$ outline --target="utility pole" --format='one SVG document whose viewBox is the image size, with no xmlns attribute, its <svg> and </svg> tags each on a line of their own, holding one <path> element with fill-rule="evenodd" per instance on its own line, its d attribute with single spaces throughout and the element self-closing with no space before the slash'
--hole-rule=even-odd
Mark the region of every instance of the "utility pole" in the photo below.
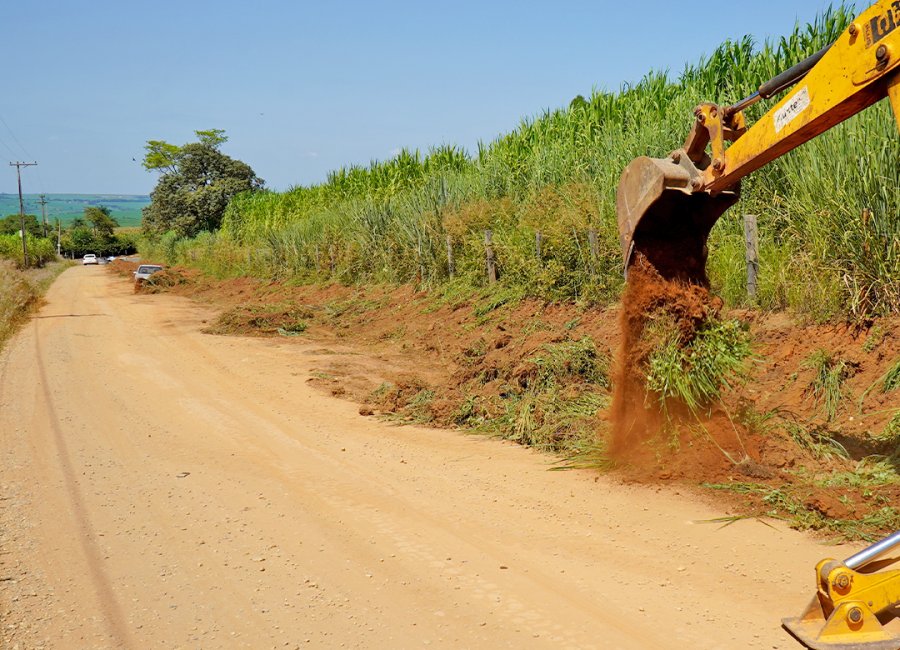
<svg viewBox="0 0 900 650">
<path fill-rule="evenodd" d="M 56 218 L 58 231 L 57 236 L 57 256 L 60 256 L 61 252 L 61 246 L 60 244 L 61 240 L 61 223 L 59 218 Z"/>
<path fill-rule="evenodd" d="M 40 200 L 39 202 L 42 208 L 42 214 L 43 234 L 44 238 L 47 238 L 47 230 L 46 205 L 48 203 L 44 194 L 40 194 Z"/>
<path fill-rule="evenodd" d="M 37 165 L 36 161 L 30 163 L 15 161 L 8 164 L 17 168 L 18 188 L 20 211 L 20 220 L 23 251 L 23 257 L 24 267 L 28 269 L 29 263 L 27 244 L 25 222 L 24 204 L 23 200 L 21 178 L 21 168 L 24 167 Z"/>
</svg>

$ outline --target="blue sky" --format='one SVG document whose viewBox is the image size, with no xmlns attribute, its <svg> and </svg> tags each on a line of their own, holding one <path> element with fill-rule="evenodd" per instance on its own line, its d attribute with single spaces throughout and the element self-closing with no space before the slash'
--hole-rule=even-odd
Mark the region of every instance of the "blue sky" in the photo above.
<svg viewBox="0 0 900 650">
<path fill-rule="evenodd" d="M 276 0 L 199 2 L 160 0 L 137 3 L 101 0 L 69 2 L 31 0 L 5 4 L 2 32 L 6 57 L 0 106 L 0 157 L 7 171 L 0 174 L 0 192 L 16 192 L 15 170 L 4 161 L 37 159 L 40 167 L 23 171 L 24 191 L 55 193 L 149 193 L 157 179 L 139 165 L 147 139 L 162 139 L 179 145 L 191 140 L 195 129 L 224 128 L 231 139 L 222 151 L 246 162 L 275 189 L 321 181 L 329 170 L 348 164 L 387 158 L 400 147 L 426 149 L 433 144 L 456 143 L 469 149 L 515 127 L 521 118 L 567 104 L 571 98 L 597 88 L 613 90 L 655 68 L 678 72 L 726 39 L 752 34 L 758 41 L 790 31 L 796 20 L 806 23 L 831 3 L 825 0 L 756 0 L 738 5 L 714 4 L 691 12 L 691 4 L 669 0 L 520 2 L 295 2 Z"/>
</svg>

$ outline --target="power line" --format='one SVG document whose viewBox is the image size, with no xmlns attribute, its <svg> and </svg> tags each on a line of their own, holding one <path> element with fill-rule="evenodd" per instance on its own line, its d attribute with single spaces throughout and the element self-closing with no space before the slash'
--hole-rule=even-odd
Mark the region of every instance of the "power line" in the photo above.
<svg viewBox="0 0 900 650">
<path fill-rule="evenodd" d="M 0 139 L 0 145 L 2 145 L 10 155 L 14 158 L 18 157 L 18 156 L 13 150 L 4 140 Z"/>
<path fill-rule="evenodd" d="M 12 137 L 14 142 L 18 145 L 22 152 L 29 158 L 33 158 L 30 154 L 21 143 L 18 139 L 15 134 L 0 114 L 0 123 L 2 123 Z"/>
</svg>

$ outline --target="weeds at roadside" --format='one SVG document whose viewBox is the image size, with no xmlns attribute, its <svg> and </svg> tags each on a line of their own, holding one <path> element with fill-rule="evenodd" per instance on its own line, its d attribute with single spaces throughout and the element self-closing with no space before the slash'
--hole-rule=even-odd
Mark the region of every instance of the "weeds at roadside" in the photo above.
<svg viewBox="0 0 900 650">
<path fill-rule="evenodd" d="M 222 313 L 203 332 L 210 334 L 230 334 L 234 333 L 291 336 L 296 336 L 306 331 L 308 327 L 308 321 L 316 316 L 310 308 L 288 301 L 283 303 L 252 305 L 240 305 Z"/>
<path fill-rule="evenodd" d="M 900 457 L 900 410 L 897 410 L 885 426 L 883 430 L 876 435 L 875 439 L 880 442 L 895 446 L 894 456 Z"/>
<path fill-rule="evenodd" d="M 431 422 L 434 418 L 430 406 L 435 396 L 434 390 L 423 388 L 411 398 L 403 411 L 405 418 L 411 422 L 422 424 Z"/>
<path fill-rule="evenodd" d="M 856 462 L 850 470 L 825 472 L 819 475 L 813 475 L 802 469 L 793 471 L 794 475 L 808 481 L 817 487 L 826 488 L 840 488 L 863 489 L 862 495 L 865 499 L 873 496 L 871 489 L 888 485 L 900 484 L 900 476 L 888 460 L 883 457 L 866 457 Z"/>
<path fill-rule="evenodd" d="M 526 294 L 522 288 L 516 286 L 507 288 L 492 289 L 481 299 L 474 305 L 474 313 L 476 317 L 482 318 L 501 307 L 514 305 L 524 299 Z"/>
<path fill-rule="evenodd" d="M 280 336 L 290 337 L 298 336 L 307 330 L 308 326 L 305 321 L 296 321 L 277 328 L 275 329 Z"/>
<path fill-rule="evenodd" d="M 60 273 L 71 266 L 72 262 L 62 261 L 48 264 L 42 268 L 25 271 L 17 270 L 11 262 L 0 260 L 0 349 L 41 301 L 41 297 Z"/>
<path fill-rule="evenodd" d="M 614 469 L 616 465 L 614 460 L 610 458 L 606 445 L 607 436 L 601 431 L 594 431 L 592 435 L 580 435 L 570 441 L 566 455 L 558 461 L 551 471 L 562 471 L 574 469 L 588 469 L 603 472 L 608 472 Z"/>
<path fill-rule="evenodd" d="M 383 382 L 369 394 L 365 402 L 383 407 L 385 420 L 416 424 L 426 424 L 434 421 L 435 417 L 431 407 L 435 396 L 435 390 L 416 378 L 409 378 L 399 383 Z"/>
<path fill-rule="evenodd" d="M 881 393 L 885 394 L 894 390 L 900 387 L 900 359 L 897 359 L 887 371 L 868 386 L 861 394 L 857 402 L 858 411 L 862 413 L 863 403 L 866 398 L 874 389 L 879 388 Z"/>
<path fill-rule="evenodd" d="M 751 351 L 749 335 L 745 325 L 736 320 L 708 322 L 697 334 L 693 341 L 685 342 L 675 324 L 669 319 L 661 318 L 650 324 L 648 337 L 657 341 L 650 356 L 646 387 L 657 395 L 663 411 L 668 414 L 670 401 L 674 400 L 688 408 L 695 415 L 720 399 L 723 389 L 731 389 L 735 382 L 743 380 L 745 376 L 743 365 Z"/>
<path fill-rule="evenodd" d="M 606 389 L 610 389 L 609 373 L 611 360 L 609 355 L 598 351 L 594 342 L 590 337 L 586 336 L 578 340 L 572 340 L 544 345 L 538 353 L 530 359 L 538 368 L 535 388 L 542 390 L 550 387 L 565 378 L 576 378 L 583 382 L 596 385 Z"/>
<path fill-rule="evenodd" d="M 821 348 L 813 352 L 801 365 L 801 369 L 813 370 L 813 377 L 810 382 L 807 390 L 811 392 L 814 403 L 821 406 L 828 422 L 833 421 L 841 402 L 845 396 L 844 382 L 855 374 L 857 368 L 845 359 L 835 357 L 826 350 Z"/>
<path fill-rule="evenodd" d="M 485 420 L 485 415 L 479 404 L 479 397 L 476 395 L 467 395 L 454 412 L 451 417 L 452 422 L 457 426 L 472 428 L 477 428 L 484 424 Z"/>
<path fill-rule="evenodd" d="M 786 521 L 793 529 L 825 531 L 835 534 L 841 539 L 846 541 L 861 540 L 872 542 L 880 538 L 879 531 L 900 529 L 900 510 L 888 505 L 884 506 L 876 511 L 857 520 L 829 517 L 817 510 L 805 504 L 801 497 L 792 493 L 789 487 L 778 488 L 759 483 L 745 482 L 733 482 L 731 483 L 704 483 L 700 485 L 708 489 L 731 492 L 750 497 L 758 504 L 759 510 L 755 516 L 763 516 Z"/>
<path fill-rule="evenodd" d="M 885 329 L 880 325 L 874 325 L 865 340 L 862 347 L 865 352 L 870 353 L 881 344 L 885 337 Z"/>
<path fill-rule="evenodd" d="M 783 427 L 786 432 L 799 447 L 810 452 L 815 459 L 819 460 L 835 458 L 849 459 L 849 454 L 846 448 L 833 437 L 829 433 L 825 428 L 803 422 L 793 414 L 784 413 L 781 418 Z"/>
<path fill-rule="evenodd" d="M 590 447 L 597 440 L 596 414 L 608 405 L 609 369 L 610 359 L 608 353 L 599 351 L 590 336 L 581 339 L 545 344 L 523 363 L 515 377 L 490 377 L 491 381 L 501 379 L 506 382 L 499 395 L 484 405 L 490 414 L 481 418 L 479 429 L 486 434 L 506 439 L 547 451 L 565 454 Z"/>
<path fill-rule="evenodd" d="M 746 428 L 748 432 L 752 433 L 765 435 L 772 431 L 781 412 L 779 409 L 772 409 L 765 412 L 761 412 L 756 410 L 752 401 L 743 397 L 739 399 L 737 407 L 734 414 L 734 420 Z"/>
</svg>

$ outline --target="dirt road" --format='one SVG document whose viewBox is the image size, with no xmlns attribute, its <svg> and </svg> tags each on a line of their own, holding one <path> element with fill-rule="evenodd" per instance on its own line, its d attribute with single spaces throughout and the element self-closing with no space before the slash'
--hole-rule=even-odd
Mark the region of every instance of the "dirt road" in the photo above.
<svg viewBox="0 0 900 650">
<path fill-rule="evenodd" d="M 360 416 L 352 404 L 324 395 L 306 382 L 315 367 L 331 351 L 293 339 L 249 339 L 209 336 L 200 331 L 209 314 L 195 304 L 172 296 L 134 295 L 129 284 L 97 267 L 74 267 L 59 277 L 38 317 L 0 354 L 0 543 L 0 607 L 3 647 L 12 648 L 398 648 L 432 646 L 455 648 L 796 648 L 779 627 L 779 617 L 795 614 L 810 595 L 814 562 L 827 554 L 842 557 L 853 549 L 830 549 L 780 526 L 745 520 L 725 528 L 700 521 L 722 515 L 683 493 L 621 484 L 585 471 L 550 472 L 550 459 L 513 445 L 446 431 L 396 426 Z"/>
</svg>

